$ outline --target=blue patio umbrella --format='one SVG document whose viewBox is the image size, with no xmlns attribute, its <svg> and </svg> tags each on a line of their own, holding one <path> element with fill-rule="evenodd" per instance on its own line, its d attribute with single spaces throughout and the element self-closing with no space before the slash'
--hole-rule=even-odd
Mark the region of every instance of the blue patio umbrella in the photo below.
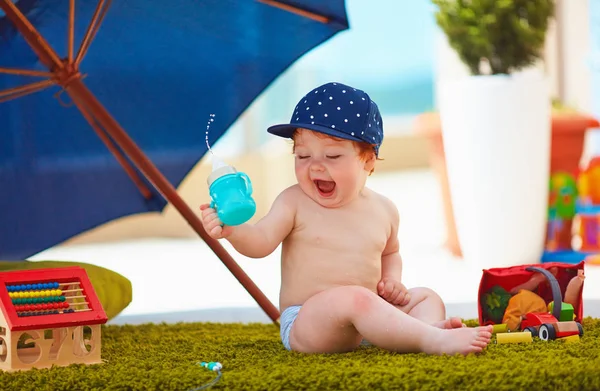
<svg viewBox="0 0 600 391">
<path fill-rule="evenodd" d="M 175 189 L 190 170 L 207 151 L 204 130 L 211 113 L 219 120 L 211 124 L 209 142 L 214 143 L 261 92 L 300 56 L 348 27 L 344 0 L 294 0 L 175 0 L 150 2 L 146 0 L 19 0 L 0 0 L 0 102 L 0 147 L 0 259 L 23 259 L 80 233 L 122 216 L 161 210 L 170 202 L 213 250 L 271 318 L 276 323 L 280 313 L 217 241 L 207 236 L 194 212 L 177 194 Z"/>
</svg>

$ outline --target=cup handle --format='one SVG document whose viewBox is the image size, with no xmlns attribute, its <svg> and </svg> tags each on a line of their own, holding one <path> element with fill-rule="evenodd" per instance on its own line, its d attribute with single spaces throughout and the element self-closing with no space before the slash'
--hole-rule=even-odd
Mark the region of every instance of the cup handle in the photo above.
<svg viewBox="0 0 600 391">
<path fill-rule="evenodd" d="M 251 196 L 253 192 L 252 184 L 249 178 L 246 174 L 242 172 L 238 172 L 238 174 L 246 183 L 246 194 L 249 196 Z"/>
</svg>

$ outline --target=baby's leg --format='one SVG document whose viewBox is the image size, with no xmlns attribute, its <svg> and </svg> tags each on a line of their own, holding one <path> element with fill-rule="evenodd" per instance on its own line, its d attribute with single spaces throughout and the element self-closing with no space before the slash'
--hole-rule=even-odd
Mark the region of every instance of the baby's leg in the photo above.
<svg viewBox="0 0 600 391">
<path fill-rule="evenodd" d="M 293 350 L 308 353 L 329 353 L 350 351 L 358 346 L 363 337 L 372 344 L 388 350 L 400 352 L 423 352 L 433 354 L 466 354 L 480 351 L 489 343 L 491 336 L 491 327 L 443 329 L 432 326 L 402 312 L 368 289 L 356 286 L 334 287 L 315 295 L 305 302 L 299 312 L 290 334 L 290 343 Z"/>
<path fill-rule="evenodd" d="M 410 296 L 410 300 L 408 304 L 404 306 L 398 306 L 402 311 L 417 319 L 421 320 L 426 323 L 442 328 L 458 328 L 464 326 L 460 318 L 455 317 L 446 319 L 446 314 L 445 305 L 439 295 L 434 291 L 428 288 L 420 287 L 408 289 Z"/>
</svg>

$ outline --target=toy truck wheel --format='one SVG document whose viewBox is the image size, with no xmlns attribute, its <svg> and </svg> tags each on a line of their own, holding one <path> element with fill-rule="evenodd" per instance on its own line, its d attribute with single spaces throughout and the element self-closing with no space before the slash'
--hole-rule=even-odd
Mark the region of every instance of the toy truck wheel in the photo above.
<svg viewBox="0 0 600 391">
<path fill-rule="evenodd" d="M 554 325 L 550 324 L 543 324 L 539 327 L 538 334 L 538 335 L 541 340 L 548 341 L 556 339 L 556 331 Z"/>
<path fill-rule="evenodd" d="M 579 335 L 580 337 L 583 336 L 583 329 L 582 325 L 578 322 L 577 321 L 577 326 L 579 331 Z"/>
<path fill-rule="evenodd" d="M 527 327 L 522 331 L 529 332 L 530 332 L 532 337 L 537 337 L 538 335 L 538 330 L 534 327 Z"/>
</svg>

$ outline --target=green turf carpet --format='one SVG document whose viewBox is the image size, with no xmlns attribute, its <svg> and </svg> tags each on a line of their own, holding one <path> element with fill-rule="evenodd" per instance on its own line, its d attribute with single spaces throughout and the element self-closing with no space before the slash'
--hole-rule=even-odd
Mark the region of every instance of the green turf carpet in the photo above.
<svg viewBox="0 0 600 391">
<path fill-rule="evenodd" d="M 279 340 L 278 329 L 272 325 L 258 324 L 250 325 L 191 323 L 170 325 L 108 326 L 103 328 L 103 358 L 107 363 L 92 366 L 74 365 L 67 367 L 12 373 L 0 373 L 0 389 L 4 391 L 51 390 L 55 391 L 116 390 L 189 390 L 210 382 L 216 374 L 196 365 L 200 361 L 218 361 L 223 364 L 222 379 L 209 389 L 252 390 L 461 390 L 600 390 L 600 320 L 587 318 L 583 323 L 585 333 L 580 342 L 568 343 L 561 341 L 544 342 L 537 339 L 528 344 L 490 345 L 482 354 L 465 357 L 429 356 L 422 354 L 394 354 L 372 347 L 364 347 L 353 353 L 333 355 L 306 355 L 285 351 Z"/>
</svg>

